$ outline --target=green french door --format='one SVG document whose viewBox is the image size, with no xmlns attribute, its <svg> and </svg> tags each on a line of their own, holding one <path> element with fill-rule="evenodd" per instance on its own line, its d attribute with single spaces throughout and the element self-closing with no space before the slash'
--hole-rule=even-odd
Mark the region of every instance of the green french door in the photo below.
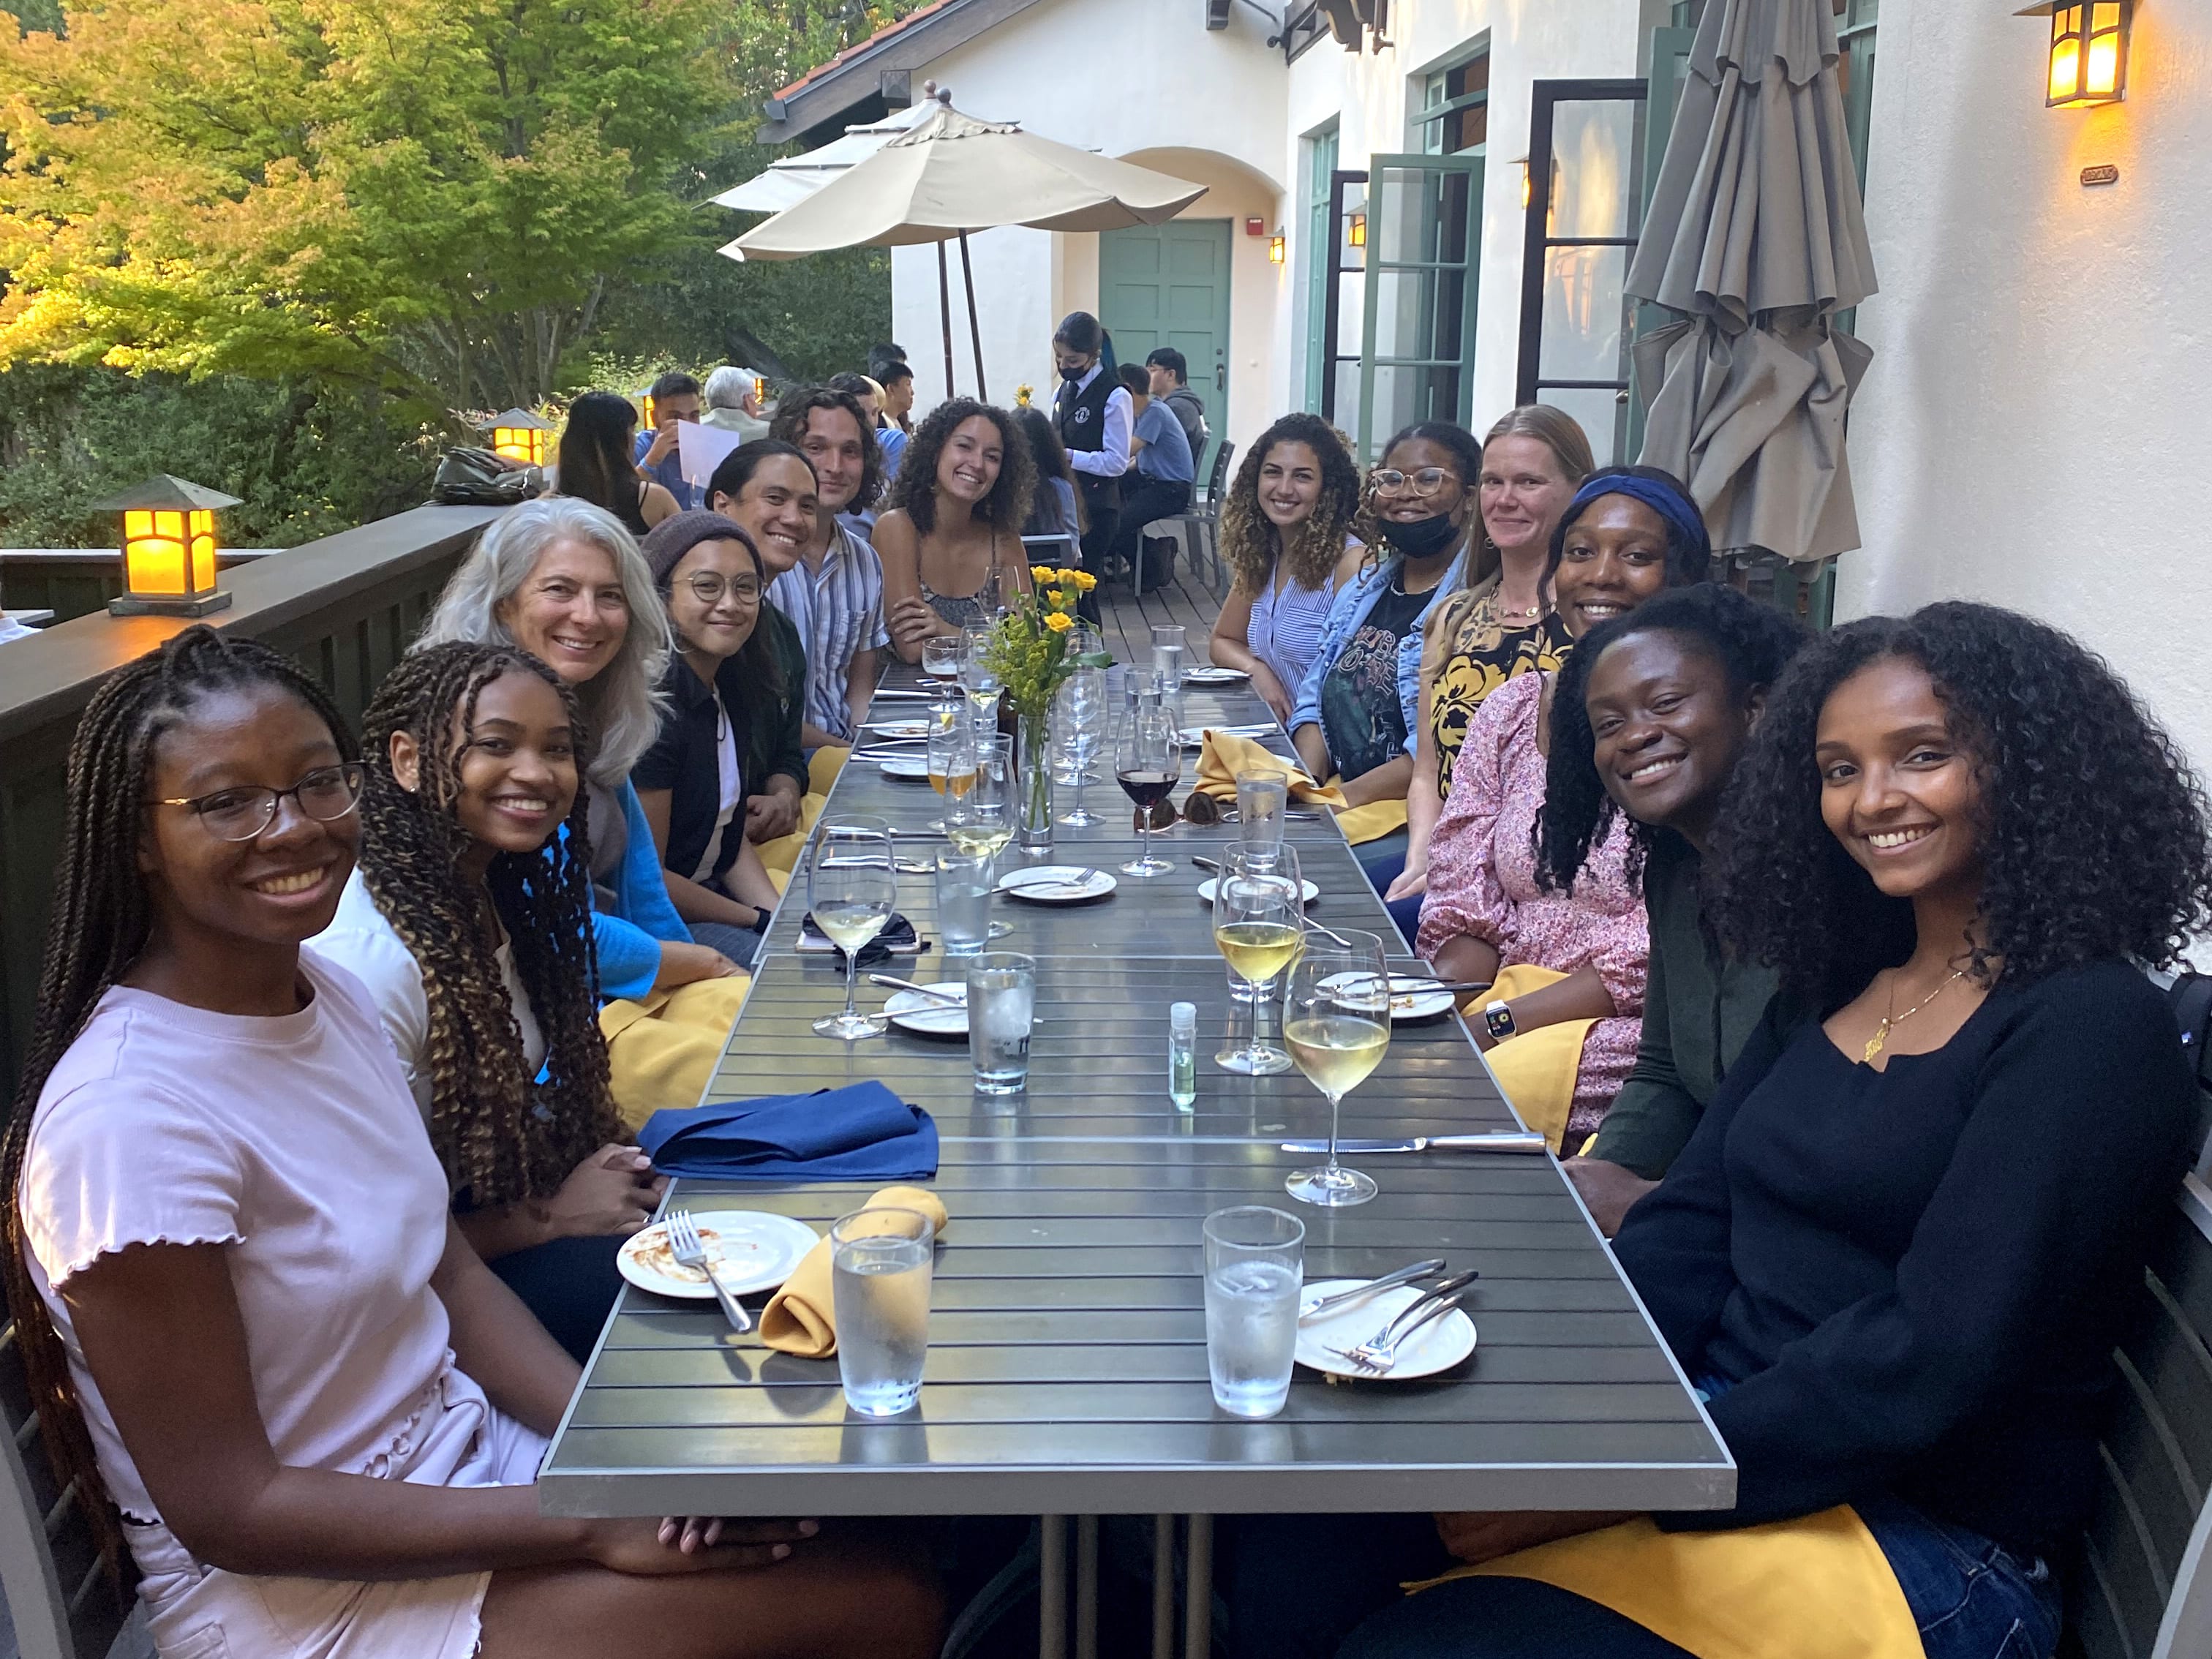
<svg viewBox="0 0 2212 1659">
<path fill-rule="evenodd" d="M 1435 419 L 1467 424 L 1471 413 L 1472 367 L 1478 297 L 1484 159 L 1480 154 L 1372 155 L 1367 170 L 1362 339 L 1356 441 L 1362 457 L 1371 462 L 1392 433 L 1412 422 Z"/>
<path fill-rule="evenodd" d="M 1203 487 L 1212 453 L 1228 427 L 1228 356 L 1231 301 L 1231 224 L 1227 219 L 1179 219 L 1158 225 L 1104 231 L 1099 237 L 1100 319 L 1113 337 L 1116 357 L 1123 363 L 1141 363 L 1152 350 L 1167 345 L 1181 351 L 1186 359 L 1190 385 L 1202 402 L 1212 438 L 1206 454 L 1195 457 L 1197 479 Z"/>
</svg>

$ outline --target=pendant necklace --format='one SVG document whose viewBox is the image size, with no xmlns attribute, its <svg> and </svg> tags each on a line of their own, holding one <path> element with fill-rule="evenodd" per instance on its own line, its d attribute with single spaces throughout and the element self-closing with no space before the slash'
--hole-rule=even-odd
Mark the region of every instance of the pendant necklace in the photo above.
<svg viewBox="0 0 2212 1659">
<path fill-rule="evenodd" d="M 1950 985 L 1966 975 L 1967 969 L 1963 968 L 1954 971 L 1929 994 L 1901 1014 L 1886 1012 L 1874 1034 L 1864 1045 L 1863 1063 L 1869 1064 L 1885 1047 L 1893 1029 L 1922 1011 L 1939 997 Z M 1893 1010 L 1895 980 L 1893 978 L 1889 1006 Z"/>
</svg>

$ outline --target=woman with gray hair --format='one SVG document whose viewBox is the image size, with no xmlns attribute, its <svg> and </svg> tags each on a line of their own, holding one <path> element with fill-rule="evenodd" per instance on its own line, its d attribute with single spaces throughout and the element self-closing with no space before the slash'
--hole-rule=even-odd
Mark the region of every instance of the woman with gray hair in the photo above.
<svg viewBox="0 0 2212 1659">
<path fill-rule="evenodd" d="M 653 841 L 629 774 L 658 734 L 661 709 L 658 690 L 670 658 L 672 640 L 665 609 L 637 543 L 613 515 L 576 498 L 551 496 L 516 506 L 489 527 L 448 582 L 416 647 L 459 641 L 515 646 L 539 659 L 575 691 L 596 744 L 586 781 L 594 903 L 593 926 L 602 996 L 631 998 L 738 970 L 722 953 L 695 943 L 668 897 Z"/>
</svg>

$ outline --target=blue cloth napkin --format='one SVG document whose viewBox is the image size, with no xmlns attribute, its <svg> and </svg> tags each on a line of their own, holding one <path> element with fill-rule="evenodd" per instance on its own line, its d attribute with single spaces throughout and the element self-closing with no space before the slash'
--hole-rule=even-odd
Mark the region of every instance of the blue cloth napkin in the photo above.
<svg viewBox="0 0 2212 1659">
<path fill-rule="evenodd" d="M 933 1118 L 877 1081 L 807 1094 L 763 1097 L 653 1113 L 639 1134 L 639 1143 L 662 1174 L 727 1181 L 902 1181 L 933 1177 L 939 1166 L 939 1135 Z"/>
</svg>

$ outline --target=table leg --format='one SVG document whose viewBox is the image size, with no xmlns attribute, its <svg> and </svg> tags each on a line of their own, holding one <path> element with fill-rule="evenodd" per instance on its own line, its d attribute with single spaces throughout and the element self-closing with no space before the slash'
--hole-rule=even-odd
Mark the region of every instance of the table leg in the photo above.
<svg viewBox="0 0 2212 1659">
<path fill-rule="evenodd" d="M 1039 1659 L 1067 1659 L 1068 1573 L 1066 1516 L 1048 1516 L 1041 1518 Z"/>
<path fill-rule="evenodd" d="M 1084 1515 L 1076 1520 L 1076 1622 L 1074 1643 L 1075 1659 L 1097 1659 L 1098 1632 L 1098 1567 L 1099 1517 Z"/>
<path fill-rule="evenodd" d="M 1174 1597 L 1175 1570 L 1176 1516 L 1170 1513 L 1156 1516 L 1152 1566 L 1153 1592 L 1152 1659 L 1176 1659 L 1174 1651 L 1176 1628 Z"/>
<path fill-rule="evenodd" d="M 1187 1547 L 1187 1590 L 1185 1623 L 1184 1659 L 1210 1659 L 1213 1557 L 1213 1516 L 1194 1513 L 1188 1517 Z"/>
</svg>

